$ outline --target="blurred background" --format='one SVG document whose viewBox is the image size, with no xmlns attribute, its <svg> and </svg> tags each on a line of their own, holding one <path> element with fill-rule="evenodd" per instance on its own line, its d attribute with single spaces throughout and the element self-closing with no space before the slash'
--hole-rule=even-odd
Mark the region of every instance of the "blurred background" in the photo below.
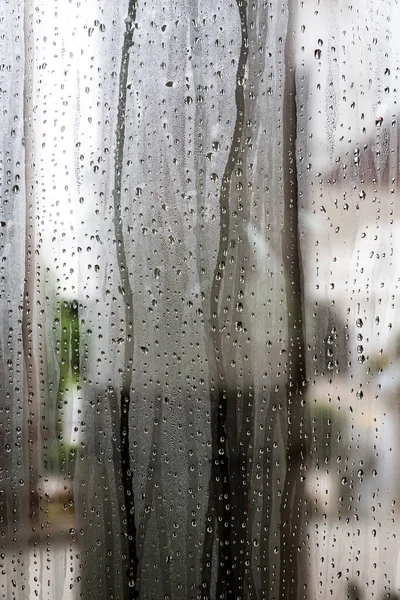
<svg viewBox="0 0 400 600">
<path fill-rule="evenodd" d="M 164 0 L 3 0 L 0 7 L 0 430 L 0 598 L 12 599 L 255 599 L 400 598 L 399 532 L 400 366 L 399 282 L 400 270 L 398 73 L 400 66 L 400 8 L 397 0 L 284 0 Z"/>
</svg>

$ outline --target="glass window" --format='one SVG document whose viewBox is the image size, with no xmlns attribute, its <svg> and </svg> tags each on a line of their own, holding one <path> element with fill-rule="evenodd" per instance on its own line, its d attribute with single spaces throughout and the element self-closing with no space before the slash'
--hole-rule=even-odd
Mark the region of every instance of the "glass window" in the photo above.
<svg viewBox="0 0 400 600">
<path fill-rule="evenodd" d="M 400 270 L 398 91 L 400 14 L 397 0 L 306 0 L 3 0 L 0 5 L 0 491 L 0 598 L 58 600 L 293 600 L 399 598 L 398 505 L 400 327 L 397 320 Z"/>
</svg>

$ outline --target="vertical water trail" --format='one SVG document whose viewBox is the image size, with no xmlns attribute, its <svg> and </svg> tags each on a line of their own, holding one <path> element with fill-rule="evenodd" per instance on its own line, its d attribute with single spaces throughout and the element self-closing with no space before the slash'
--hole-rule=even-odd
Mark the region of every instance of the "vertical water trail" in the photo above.
<svg viewBox="0 0 400 600">
<path fill-rule="evenodd" d="M 35 196 L 34 157 L 33 104 L 34 64 L 34 46 L 31 2 L 26 2 L 24 9 L 24 43 L 25 63 L 24 86 L 24 125 L 25 169 L 26 215 L 25 234 L 25 272 L 22 328 L 23 348 L 25 364 L 26 392 L 26 410 L 28 458 L 29 478 L 29 505 L 30 525 L 34 535 L 40 530 L 38 485 L 39 477 L 39 420 L 40 388 L 38 378 L 38 352 L 36 331 L 37 321 L 36 296 L 36 258 L 35 249 L 36 243 Z"/>
<path fill-rule="evenodd" d="M 119 80 L 119 89 L 116 132 L 115 167 L 113 196 L 114 204 L 114 224 L 118 266 L 120 278 L 120 290 L 125 306 L 125 360 L 120 397 L 120 442 L 121 464 L 121 477 L 124 495 L 128 555 L 127 559 L 128 565 L 128 599 L 132 600 L 138 597 L 136 589 L 136 582 L 138 566 L 137 545 L 137 535 L 135 519 L 135 503 L 133 489 L 133 475 L 130 462 L 129 416 L 131 397 L 132 373 L 132 365 L 134 350 L 134 335 L 133 294 L 129 279 L 123 232 L 123 221 L 121 207 L 121 189 L 125 135 L 125 126 L 127 91 L 127 82 L 129 66 L 129 55 L 133 40 L 137 7 L 137 0 L 129 0 L 127 17 L 125 21 L 126 28 L 123 42 Z"/>
<path fill-rule="evenodd" d="M 287 308 L 288 377 L 286 390 L 287 408 L 286 475 L 281 504 L 281 538 L 280 599 L 291 600 L 298 597 L 300 575 L 299 570 L 299 544 L 303 519 L 302 510 L 304 491 L 304 484 L 302 478 L 302 469 L 305 459 L 306 410 L 304 400 L 306 375 L 305 370 L 305 348 L 303 326 L 303 306 L 304 296 L 299 234 L 298 179 L 296 156 L 297 122 L 295 53 L 294 35 L 295 19 L 295 9 L 289 1 L 287 6 L 289 12 L 284 54 L 285 74 L 283 106 L 283 182 L 284 204 L 282 238 L 282 248 Z"/>
<path fill-rule="evenodd" d="M 217 520 L 219 543 L 218 572 L 216 598 L 231 597 L 235 595 L 232 550 L 232 497 L 229 460 L 229 449 L 235 447 L 237 440 L 229 440 L 227 434 L 227 414 L 228 392 L 222 353 L 222 342 L 218 314 L 219 302 L 229 241 L 230 207 L 230 187 L 233 172 L 240 149 L 244 124 L 244 77 L 248 54 L 247 7 L 247 0 L 236 0 L 240 21 L 241 43 L 236 76 L 235 98 L 236 104 L 236 119 L 228 158 L 223 175 L 219 199 L 220 219 L 220 236 L 218 252 L 211 290 L 210 311 L 211 331 L 215 368 L 215 381 L 211 391 L 212 419 L 212 464 L 210 492 L 215 497 L 209 501 L 214 507 L 215 515 L 213 521 Z M 202 598 L 210 598 L 211 572 L 211 557 L 204 554 L 202 572 Z M 204 547 L 211 550 L 214 542 L 210 538 L 214 529 L 213 524 L 206 533 Z"/>
</svg>

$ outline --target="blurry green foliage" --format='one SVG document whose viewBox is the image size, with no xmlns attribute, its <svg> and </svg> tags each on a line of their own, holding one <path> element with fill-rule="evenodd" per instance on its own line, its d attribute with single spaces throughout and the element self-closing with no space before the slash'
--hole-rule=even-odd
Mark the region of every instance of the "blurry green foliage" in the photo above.
<svg viewBox="0 0 400 600">
<path fill-rule="evenodd" d="M 80 340 L 78 306 L 78 302 L 63 299 L 56 305 L 54 323 L 60 334 L 57 346 L 58 350 L 59 381 L 57 399 L 56 424 L 56 439 L 49 445 L 48 454 L 48 466 L 53 471 L 61 471 L 65 473 L 73 473 L 76 457 L 76 445 L 66 442 L 63 435 L 65 418 L 64 410 L 68 403 L 67 393 L 78 386 L 80 374 L 79 359 Z"/>
</svg>

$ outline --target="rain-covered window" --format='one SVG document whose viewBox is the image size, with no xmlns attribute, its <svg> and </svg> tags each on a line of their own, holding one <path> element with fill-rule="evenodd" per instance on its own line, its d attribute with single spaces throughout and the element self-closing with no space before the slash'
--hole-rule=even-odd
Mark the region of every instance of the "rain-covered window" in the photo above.
<svg viewBox="0 0 400 600">
<path fill-rule="evenodd" d="M 400 62 L 400 4 L 392 0 L 0 0 L 0 600 L 350 600 L 400 598 L 400 410 L 400 228 L 399 195 L 400 131 L 398 97 Z"/>
</svg>

